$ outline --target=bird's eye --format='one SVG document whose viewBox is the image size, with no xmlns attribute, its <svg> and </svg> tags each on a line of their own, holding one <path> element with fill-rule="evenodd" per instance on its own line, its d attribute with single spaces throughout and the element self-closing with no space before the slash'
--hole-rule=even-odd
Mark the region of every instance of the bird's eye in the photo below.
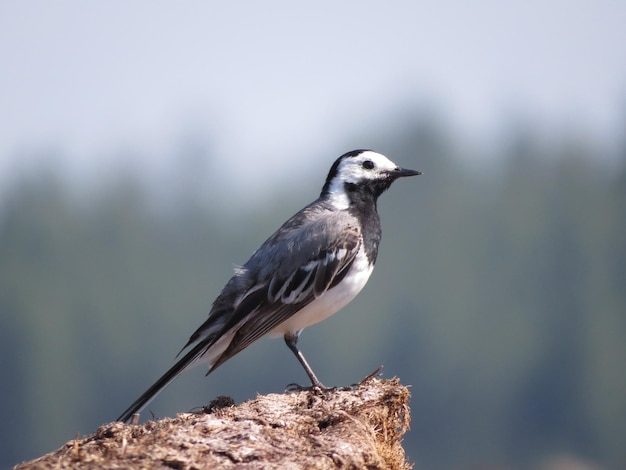
<svg viewBox="0 0 626 470">
<path fill-rule="evenodd" d="M 365 169 L 370 170 L 374 168 L 375 166 L 374 162 L 370 160 L 366 160 L 362 163 L 362 167 Z"/>
</svg>

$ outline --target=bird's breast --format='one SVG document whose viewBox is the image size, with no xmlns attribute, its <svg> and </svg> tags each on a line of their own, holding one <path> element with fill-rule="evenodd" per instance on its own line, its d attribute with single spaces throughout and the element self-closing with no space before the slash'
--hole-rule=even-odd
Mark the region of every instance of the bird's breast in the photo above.
<svg viewBox="0 0 626 470">
<path fill-rule="evenodd" d="M 374 265 L 370 263 L 362 248 L 357 255 L 349 271 L 339 284 L 325 292 L 319 297 L 304 307 L 271 331 L 271 335 L 283 335 L 287 333 L 293 333 L 307 327 L 324 320 L 338 311 L 349 303 L 363 288 L 367 282 L 373 270 Z"/>
</svg>

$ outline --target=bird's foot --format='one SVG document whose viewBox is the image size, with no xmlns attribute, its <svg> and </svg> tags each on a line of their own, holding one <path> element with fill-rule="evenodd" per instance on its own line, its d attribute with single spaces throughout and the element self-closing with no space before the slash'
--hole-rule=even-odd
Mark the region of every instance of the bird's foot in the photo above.
<svg viewBox="0 0 626 470">
<path fill-rule="evenodd" d="M 290 383 L 285 388 L 285 393 L 301 392 L 305 391 L 314 393 L 321 396 L 331 392 L 342 391 L 350 391 L 355 389 L 359 384 L 348 386 L 337 386 L 327 387 L 320 384 L 320 385 L 301 386 L 301 385 L 294 383 Z"/>
<path fill-rule="evenodd" d="M 302 386 L 296 383 L 290 383 L 285 388 L 286 393 L 296 392 L 300 392 L 305 391 L 314 393 L 318 395 L 324 395 L 329 392 L 345 390 L 349 388 L 343 387 L 327 387 L 320 383 L 307 386 Z"/>
<path fill-rule="evenodd" d="M 339 386 L 327 387 L 320 383 L 307 386 L 303 386 L 296 383 L 290 383 L 285 388 L 285 393 L 307 391 L 322 395 L 328 392 L 339 391 L 350 391 L 355 390 L 360 386 L 380 375 L 383 365 L 381 365 L 359 382 L 348 386 Z"/>
<path fill-rule="evenodd" d="M 289 383 L 285 388 L 285 392 L 298 392 L 307 391 L 319 393 L 329 389 L 321 384 L 317 385 L 303 386 L 296 383 Z"/>
</svg>

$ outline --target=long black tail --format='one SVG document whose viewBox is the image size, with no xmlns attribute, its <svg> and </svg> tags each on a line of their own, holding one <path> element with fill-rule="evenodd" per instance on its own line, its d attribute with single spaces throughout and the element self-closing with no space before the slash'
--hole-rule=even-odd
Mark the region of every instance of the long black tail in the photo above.
<svg viewBox="0 0 626 470">
<path fill-rule="evenodd" d="M 117 418 L 117 421 L 126 422 L 136 413 L 138 413 L 146 406 L 168 385 L 201 355 L 206 351 L 207 347 L 206 341 L 201 341 L 196 345 L 161 377 L 147 390 L 124 411 L 121 416 Z"/>
</svg>

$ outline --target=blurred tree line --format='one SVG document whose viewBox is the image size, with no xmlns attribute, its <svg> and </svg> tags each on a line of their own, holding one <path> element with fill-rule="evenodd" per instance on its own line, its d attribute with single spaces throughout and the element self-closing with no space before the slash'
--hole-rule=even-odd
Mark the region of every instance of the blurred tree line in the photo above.
<svg viewBox="0 0 626 470">
<path fill-rule="evenodd" d="M 356 382 L 383 363 L 385 377 L 396 375 L 412 387 L 412 429 L 405 438 L 405 447 L 418 468 L 441 469 L 496 465 L 506 468 L 533 468 L 554 455 L 569 455 L 613 469 L 626 464 L 626 187 L 626 141 L 611 159 L 580 135 L 566 135 L 546 143 L 531 130 L 518 128 L 500 143 L 494 160 L 475 158 L 481 150 L 459 142 L 435 118 L 410 117 L 400 130 L 355 136 L 356 147 L 376 148 L 403 166 L 423 170 L 424 176 L 400 182 L 379 201 L 384 233 L 377 269 L 363 293 L 343 312 L 303 333 L 301 346 L 324 383 L 342 385 Z M 1 408 L 2 416 L 0 465 L 5 467 L 52 450 L 75 436 L 92 432 L 102 423 L 113 420 L 171 364 L 176 353 L 200 323 L 236 264 L 242 262 L 282 221 L 316 196 L 335 155 L 313 158 L 310 177 L 287 175 L 273 187 L 273 198 L 258 205 L 253 194 L 232 199 L 227 175 L 206 170 L 213 158 L 208 146 L 186 145 L 186 168 L 175 190 L 176 200 L 163 209 L 137 175 L 129 174 L 102 190 L 77 196 L 60 175 L 48 171 L 24 179 L 7 191 L 0 207 L 0 302 Z M 206 404 L 217 395 L 231 395 L 239 402 L 260 393 L 279 392 L 290 382 L 307 380 L 283 342 L 263 339 L 205 379 L 203 366 L 181 377 L 144 411 L 144 417 L 170 415 Z M 199 184 L 213 188 L 208 194 L 198 190 Z"/>
</svg>

